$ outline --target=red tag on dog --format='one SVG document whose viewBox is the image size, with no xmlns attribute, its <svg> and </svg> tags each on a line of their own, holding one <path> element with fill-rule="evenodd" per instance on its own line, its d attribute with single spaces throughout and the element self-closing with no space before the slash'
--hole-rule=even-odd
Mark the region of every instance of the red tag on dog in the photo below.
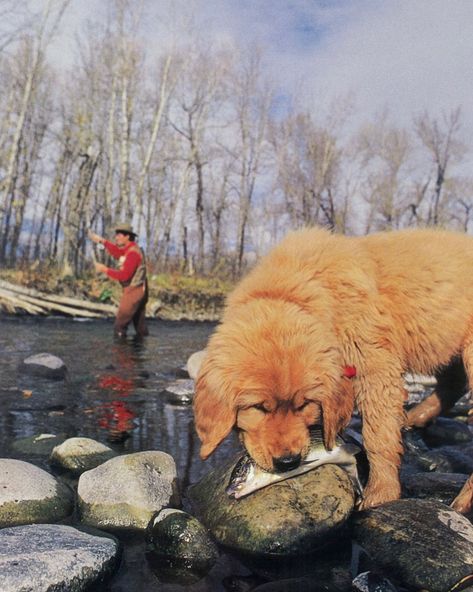
<svg viewBox="0 0 473 592">
<path fill-rule="evenodd" d="M 355 366 L 346 366 L 344 367 L 343 376 L 349 378 L 353 378 L 355 377 L 357 373 L 356 368 Z"/>
</svg>

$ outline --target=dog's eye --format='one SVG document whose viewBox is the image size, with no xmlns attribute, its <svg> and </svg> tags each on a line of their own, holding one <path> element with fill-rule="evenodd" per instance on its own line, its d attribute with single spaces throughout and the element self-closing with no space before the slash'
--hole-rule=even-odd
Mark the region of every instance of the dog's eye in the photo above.
<svg viewBox="0 0 473 592">
<path fill-rule="evenodd" d="M 264 404 L 260 403 L 262 404 L 257 404 L 252 406 L 252 408 L 256 409 L 263 412 L 264 413 L 268 413 L 268 411 L 264 406 Z"/>
<path fill-rule="evenodd" d="M 312 403 L 312 401 L 306 400 L 308 401 L 304 401 L 304 403 L 298 407 L 297 406 L 296 411 L 301 411 L 305 409 L 308 405 Z"/>
</svg>

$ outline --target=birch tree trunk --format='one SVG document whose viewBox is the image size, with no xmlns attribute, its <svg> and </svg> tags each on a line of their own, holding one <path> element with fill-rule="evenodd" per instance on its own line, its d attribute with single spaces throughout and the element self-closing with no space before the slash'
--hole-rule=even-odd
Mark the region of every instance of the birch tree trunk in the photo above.
<svg viewBox="0 0 473 592">
<path fill-rule="evenodd" d="M 169 53 L 165 61 L 161 78 L 160 90 L 159 97 L 154 114 L 150 139 L 148 144 L 138 180 L 135 197 L 137 208 L 137 231 L 140 235 L 143 211 L 143 200 L 145 181 L 147 177 L 158 137 L 163 117 L 168 101 L 170 95 L 172 91 L 172 86 L 169 81 L 169 73 L 172 57 Z"/>
<path fill-rule="evenodd" d="M 32 40 L 32 45 L 30 49 L 31 57 L 27 70 L 15 127 L 13 131 L 6 172 L 0 187 L 0 229 L 3 238 L 0 248 L 0 261 L 5 262 L 7 240 L 10 232 L 10 222 L 11 208 L 8 204 L 13 198 L 16 189 L 19 157 L 22 144 L 27 115 L 31 109 L 44 60 L 44 53 L 47 46 L 53 37 L 65 10 L 71 0 L 47 0 L 38 27 Z"/>
</svg>

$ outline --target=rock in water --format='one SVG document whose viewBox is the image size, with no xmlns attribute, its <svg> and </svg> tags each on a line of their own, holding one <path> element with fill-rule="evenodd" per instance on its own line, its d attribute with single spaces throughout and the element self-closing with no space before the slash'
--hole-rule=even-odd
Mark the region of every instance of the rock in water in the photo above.
<svg viewBox="0 0 473 592">
<path fill-rule="evenodd" d="M 173 458 L 166 453 L 159 451 L 143 451 L 113 458 L 93 469 L 81 474 L 78 485 L 78 506 L 82 523 L 104 530 L 145 530 L 155 513 L 165 507 L 178 505 L 180 500 L 177 488 L 176 466 Z"/>
<path fill-rule="evenodd" d="M 466 424 L 454 419 L 443 417 L 438 417 L 434 422 L 423 429 L 422 434 L 425 441 L 428 446 L 438 446 L 451 444 L 451 445 L 467 443 L 473 441 L 473 435 Z"/>
<path fill-rule="evenodd" d="M 402 475 L 401 479 L 402 489 L 402 497 L 435 500 L 445 504 L 450 505 L 462 488 L 468 478 L 468 475 L 459 473 L 442 473 L 434 472 L 432 473 L 414 473 L 406 475 Z"/>
<path fill-rule="evenodd" d="M 166 386 L 163 392 L 166 396 L 168 401 L 175 404 L 182 404 L 186 405 L 192 403 L 194 395 L 194 381 L 191 379 L 179 379 Z"/>
<path fill-rule="evenodd" d="M 62 443 L 67 437 L 65 434 L 58 434 L 60 435 L 46 433 L 37 434 L 37 435 L 16 439 L 11 444 L 11 449 L 17 453 L 23 454 L 29 456 L 33 455 L 42 456 L 50 456 L 51 453 L 54 447 Z"/>
<path fill-rule="evenodd" d="M 218 558 L 218 550 L 205 528 L 197 519 L 185 512 L 175 509 L 163 509 L 151 520 L 147 532 L 147 539 L 149 550 L 157 557 L 173 561 L 178 566 L 184 565 L 190 569 L 194 569 L 204 574 L 208 572 Z"/>
<path fill-rule="evenodd" d="M 311 553 L 327 546 L 336 539 L 340 542 L 341 531 L 354 507 L 355 493 L 349 476 L 341 467 L 331 464 L 324 465 L 304 474 L 274 484 L 238 500 L 229 497 L 226 491 L 234 464 L 217 468 L 188 490 L 189 497 L 199 517 L 218 542 L 237 551 L 265 555 L 287 556 Z"/>
<path fill-rule="evenodd" d="M 51 464 L 61 467 L 66 470 L 70 471 L 75 475 L 79 475 L 86 471 L 94 468 L 116 456 L 116 453 L 110 448 L 101 443 L 89 438 L 78 437 L 68 439 L 53 449 L 50 458 Z"/>
<path fill-rule="evenodd" d="M 12 527 L 0 529 L 0 591 L 5 592 L 34 591 L 57 591 L 82 592 L 90 589 L 91 584 L 101 582 L 112 573 L 117 562 L 119 546 L 116 540 L 108 537 L 92 535 L 65 525 L 53 525 L 47 524 Z"/>
<path fill-rule="evenodd" d="M 187 361 L 186 366 L 189 375 L 191 379 L 196 380 L 201 365 L 204 358 L 206 354 L 206 350 L 200 350 L 190 355 Z"/>
<path fill-rule="evenodd" d="M 54 379 L 65 379 L 67 372 L 67 368 L 63 361 L 58 357 L 48 353 L 40 353 L 28 357 L 20 364 L 19 368 L 20 372 L 30 375 Z"/>
<path fill-rule="evenodd" d="M 462 581 L 462 589 L 469 584 L 473 586 L 473 526 L 468 519 L 440 502 L 422 500 L 406 499 L 392 502 L 359 513 L 354 516 L 354 538 L 393 581 L 398 581 L 404 586 L 436 592 L 447 592 L 454 589 Z"/>
<path fill-rule="evenodd" d="M 0 528 L 33 523 L 41 523 L 56 522 L 65 518 L 73 511 L 73 495 L 70 489 L 63 483 L 42 469 L 30 463 L 13 459 L 0 459 Z"/>
</svg>

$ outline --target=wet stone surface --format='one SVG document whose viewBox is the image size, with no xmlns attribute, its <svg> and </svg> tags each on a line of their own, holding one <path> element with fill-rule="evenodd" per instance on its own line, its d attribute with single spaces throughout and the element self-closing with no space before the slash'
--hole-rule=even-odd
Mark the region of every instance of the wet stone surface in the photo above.
<svg viewBox="0 0 473 592">
<path fill-rule="evenodd" d="M 59 525 L 30 525 L 0 529 L 0 591 L 5 592 L 17 592 L 21 590 L 66 590 L 70 592 L 79 592 L 87 590 L 92 584 L 109 579 L 117 563 L 119 547 L 117 540 L 82 532 L 69 526 Z"/>
<path fill-rule="evenodd" d="M 227 467 L 214 471 L 188 490 L 187 494 L 197 515 L 221 544 L 241 552 L 287 556 L 310 552 L 327 547 L 337 539 L 343 540 L 343 528 L 354 507 L 355 495 L 351 481 L 346 472 L 338 466 L 327 464 L 299 476 L 276 483 L 238 500 L 229 497 L 226 490 L 234 463 Z"/>
<path fill-rule="evenodd" d="M 355 539 L 379 567 L 386 571 L 394 580 L 403 585 L 418 589 L 424 589 L 434 592 L 447 592 L 470 577 L 473 585 L 473 526 L 470 521 L 447 506 L 436 501 L 407 499 L 388 503 L 376 508 L 357 513 L 353 518 Z"/>
<path fill-rule="evenodd" d="M 0 459 L 0 528 L 4 527 L 34 523 L 58 522 L 71 514 L 74 504 L 72 491 L 63 483 L 47 472 L 31 463 L 13 459 Z"/>
<path fill-rule="evenodd" d="M 170 383 L 163 389 L 163 393 L 169 402 L 176 404 L 190 405 L 193 401 L 195 384 L 193 379 L 189 379 L 181 378 Z"/>
</svg>

